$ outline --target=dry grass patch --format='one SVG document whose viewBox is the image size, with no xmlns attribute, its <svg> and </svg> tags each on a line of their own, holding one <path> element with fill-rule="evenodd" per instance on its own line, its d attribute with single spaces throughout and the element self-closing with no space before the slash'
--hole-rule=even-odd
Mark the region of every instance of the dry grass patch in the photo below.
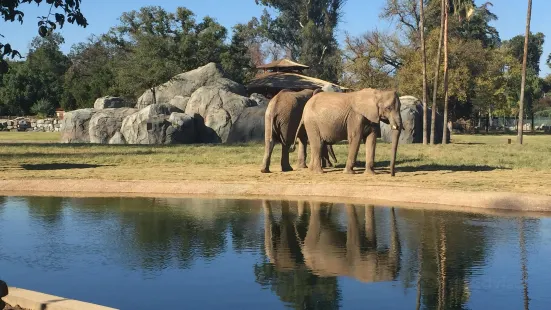
<svg viewBox="0 0 551 310">
<path fill-rule="evenodd" d="M 540 135 L 526 136 L 524 146 L 516 145 L 514 136 L 453 135 L 453 144 L 442 146 L 405 145 L 398 148 L 397 177 L 391 178 L 388 171 L 390 144 L 378 142 L 376 153 L 378 176 L 356 175 L 346 175 L 342 173 L 347 155 L 347 145 L 335 145 L 335 150 L 338 160 L 337 167 L 322 175 L 313 174 L 306 170 L 283 173 L 279 171 L 280 149 L 277 145 L 271 166 L 272 174 L 261 174 L 260 169 L 263 153 L 263 144 L 225 145 L 130 146 L 92 145 L 72 145 L 40 142 L 49 141 L 54 135 L 47 133 L 36 133 L 22 137 L 17 144 L 14 137 L 28 133 L 0 133 L 0 179 L 94 179 L 117 180 L 161 180 L 165 181 L 206 180 L 221 182 L 329 183 L 352 184 L 364 183 L 400 186 L 416 186 L 422 188 L 447 188 L 478 191 L 483 190 L 511 191 L 551 195 L 551 188 L 548 184 L 551 173 L 551 136 Z M 357 172 L 362 172 L 365 161 L 365 150 L 362 144 L 358 158 Z M 510 146 L 507 142 L 510 137 L 513 142 Z M 292 154 L 293 163 L 297 154 Z"/>
</svg>

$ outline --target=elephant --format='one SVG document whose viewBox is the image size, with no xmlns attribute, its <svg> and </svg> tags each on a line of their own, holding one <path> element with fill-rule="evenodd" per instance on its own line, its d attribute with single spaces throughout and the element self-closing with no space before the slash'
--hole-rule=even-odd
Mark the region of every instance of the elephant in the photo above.
<svg viewBox="0 0 551 310">
<path fill-rule="evenodd" d="M 401 105 L 399 97 L 395 91 L 366 88 L 358 91 L 346 93 L 334 93 L 328 92 L 320 93 L 309 99 L 305 106 L 297 135 L 304 127 L 310 144 L 311 154 L 310 169 L 317 173 L 323 173 L 321 161 L 322 150 L 326 145 L 330 145 L 343 140 L 348 140 L 348 156 L 344 173 L 354 174 L 353 168 L 356 162 L 360 143 L 365 137 L 366 151 L 366 168 L 365 173 L 374 174 L 374 163 L 377 134 L 376 129 L 381 121 L 390 125 L 393 131 L 392 138 L 392 152 L 390 164 L 391 176 L 395 176 L 395 164 L 398 141 L 403 126 L 400 113 Z M 289 150 L 294 151 L 296 142 Z"/>
<path fill-rule="evenodd" d="M 271 99 L 265 113 L 265 149 L 261 173 L 270 173 L 269 165 L 270 167 L 271 156 L 276 142 L 280 143 L 282 147 L 281 164 L 282 171 L 294 171 L 289 162 L 289 148 L 293 143 L 297 136 L 300 141 L 298 159 L 298 168 L 307 168 L 305 161 L 307 138 L 306 132 L 303 128 L 298 132 L 299 125 L 306 102 L 315 95 L 322 91 L 319 89 L 314 90 L 308 89 L 300 91 L 295 91 L 284 89 Z M 322 159 L 324 165 L 332 166 L 329 158 L 329 154 L 336 163 L 337 160 L 331 145 L 326 145 L 322 152 Z"/>
</svg>

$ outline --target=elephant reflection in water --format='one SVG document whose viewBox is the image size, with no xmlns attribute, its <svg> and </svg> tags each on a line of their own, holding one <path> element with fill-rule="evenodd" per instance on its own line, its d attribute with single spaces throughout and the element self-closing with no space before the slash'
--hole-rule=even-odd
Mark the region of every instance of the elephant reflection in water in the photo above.
<svg viewBox="0 0 551 310">
<path fill-rule="evenodd" d="M 360 227 L 356 210 L 353 205 L 345 205 L 347 222 L 347 233 L 339 232 L 335 224 L 330 217 L 331 207 L 327 208 L 323 207 L 321 203 L 314 202 L 310 203 L 310 213 L 305 232 L 301 234 L 304 223 L 305 204 L 299 202 L 298 215 L 295 221 L 291 220 L 293 216 L 289 211 L 289 203 L 283 203 L 281 221 L 276 225 L 272 212 L 270 202 L 264 200 L 265 218 L 265 242 L 266 252 L 271 263 L 281 269 L 292 269 L 304 265 L 314 273 L 322 277 L 333 276 L 349 276 L 363 282 L 391 281 L 396 279 L 400 268 L 400 243 L 396 223 L 394 209 L 392 209 L 391 216 L 390 248 L 386 250 L 377 249 L 377 243 L 374 214 L 374 206 L 365 207 L 365 225 L 366 239 L 360 238 Z M 279 231 L 273 231 L 276 226 Z"/>
</svg>

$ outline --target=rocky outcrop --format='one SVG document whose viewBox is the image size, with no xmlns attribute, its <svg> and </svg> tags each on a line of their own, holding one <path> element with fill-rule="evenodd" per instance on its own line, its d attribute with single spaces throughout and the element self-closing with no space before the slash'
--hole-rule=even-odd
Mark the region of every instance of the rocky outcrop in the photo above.
<svg viewBox="0 0 551 310">
<path fill-rule="evenodd" d="M 252 95 L 251 93 L 250 99 L 254 100 L 259 106 L 267 106 L 269 103 L 270 99 L 269 99 L 262 95 L 257 93 L 253 93 Z"/>
<path fill-rule="evenodd" d="M 197 130 L 198 140 L 204 143 L 222 143 L 226 142 L 232 126 L 245 108 L 258 105 L 255 101 L 249 98 L 242 96 L 237 93 L 233 92 L 230 88 L 217 86 L 204 86 L 195 91 L 187 104 L 185 113 L 195 118 L 196 130 Z"/>
<path fill-rule="evenodd" d="M 118 145 L 121 144 L 126 144 L 126 142 L 123 135 L 119 132 L 121 131 L 116 131 L 118 132 L 115 132 L 108 142 L 108 144 Z"/>
<path fill-rule="evenodd" d="M 61 143 L 90 143 L 89 126 L 90 121 L 93 116 L 98 110 L 87 108 L 89 109 L 80 109 L 65 113 L 64 116 L 61 127 Z"/>
<path fill-rule="evenodd" d="M 210 63 L 209 64 L 187 72 L 175 76 L 169 81 L 159 86 L 155 87 L 155 95 L 157 103 L 168 103 L 176 97 L 179 96 L 184 98 L 189 97 L 198 89 L 204 86 L 214 86 L 223 87 L 234 93 L 241 95 L 246 95 L 246 90 L 244 86 L 227 78 L 220 64 Z M 141 109 L 149 105 L 154 103 L 152 90 L 147 90 L 138 100 L 136 108 Z"/>
<path fill-rule="evenodd" d="M 423 106 L 420 100 L 412 96 L 400 96 L 401 106 L 401 115 L 404 128 L 399 139 L 399 144 L 403 144 L 422 143 L 423 135 Z M 442 144 L 443 128 L 443 117 L 438 111 L 436 117 L 435 140 L 436 144 Z M 391 130 L 390 125 L 380 122 L 380 134 L 383 141 L 390 143 L 391 141 Z M 429 141 L 430 141 L 431 123 L 431 118 L 432 110 L 429 107 L 427 124 Z M 448 143 L 450 140 L 450 134 L 448 129 Z"/>
<path fill-rule="evenodd" d="M 263 142 L 265 137 L 265 115 L 267 107 L 266 105 L 245 108 L 231 128 L 227 141 L 227 143 L 244 143 L 254 141 Z"/>
<path fill-rule="evenodd" d="M 343 90 L 339 87 L 333 84 L 326 84 L 321 88 L 323 92 L 343 92 Z"/>
<path fill-rule="evenodd" d="M 137 110 L 132 108 L 119 108 L 117 109 L 111 108 L 100 110 L 92 116 L 89 125 L 89 130 L 90 142 L 93 143 L 107 144 L 115 134 L 120 131 L 124 118 L 137 112 Z"/>
<path fill-rule="evenodd" d="M 99 109 L 97 110 L 104 109 L 113 108 L 117 108 L 132 107 L 133 104 L 127 101 L 120 97 L 105 96 L 97 99 L 96 100 L 94 104 L 94 109 Z"/>
<path fill-rule="evenodd" d="M 194 122 L 180 115 L 171 115 L 177 113 L 182 114 L 181 110 L 169 104 L 153 104 L 142 109 L 138 112 L 126 117 L 123 121 L 120 131 L 124 139 L 127 144 L 165 144 L 192 143 L 195 139 L 195 131 L 194 126 L 189 125 Z M 174 123 L 170 122 L 172 118 Z"/>
<path fill-rule="evenodd" d="M 170 104 L 178 108 L 183 111 L 187 110 L 186 109 L 187 104 L 190 98 L 191 97 L 176 96 L 170 100 L 169 103 Z"/>
</svg>

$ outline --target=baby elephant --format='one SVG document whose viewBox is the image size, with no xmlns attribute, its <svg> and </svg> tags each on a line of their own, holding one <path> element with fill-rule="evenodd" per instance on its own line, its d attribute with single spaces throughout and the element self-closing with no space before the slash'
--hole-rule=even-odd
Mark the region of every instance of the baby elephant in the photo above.
<svg viewBox="0 0 551 310">
<path fill-rule="evenodd" d="M 307 137 L 306 131 L 303 129 L 298 134 L 297 132 L 305 104 L 314 95 L 321 91 L 321 89 L 312 90 L 308 89 L 300 91 L 295 91 L 284 89 L 271 99 L 266 110 L 265 117 L 265 150 L 261 172 L 266 173 L 270 172 L 269 168 L 272 153 L 276 142 L 281 144 L 282 148 L 281 163 L 282 172 L 293 170 L 289 162 L 289 147 L 293 145 L 297 136 L 299 141 L 298 164 L 298 168 L 307 168 L 305 161 Z M 329 154 L 336 163 L 337 160 L 330 144 L 322 152 L 323 159 L 330 167 Z"/>
</svg>

